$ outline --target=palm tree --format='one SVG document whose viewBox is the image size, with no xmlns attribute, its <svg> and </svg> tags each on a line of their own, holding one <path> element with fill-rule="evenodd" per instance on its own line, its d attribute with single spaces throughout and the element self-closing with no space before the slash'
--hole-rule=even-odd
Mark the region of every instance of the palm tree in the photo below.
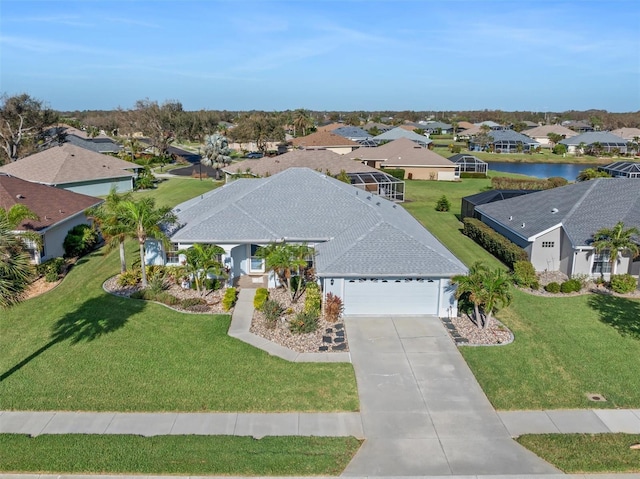
<svg viewBox="0 0 640 479">
<path fill-rule="evenodd" d="M 185 267 L 187 272 L 194 280 L 198 292 L 204 293 L 205 289 L 204 284 L 208 274 L 213 274 L 220 277 L 224 271 L 223 266 L 218 259 L 219 255 L 224 253 L 224 249 L 217 245 L 203 244 L 195 244 L 188 249 L 178 252 L 185 255 L 186 260 Z"/>
<path fill-rule="evenodd" d="M 0 307 L 6 308 L 18 302 L 22 299 L 23 294 L 29 285 L 34 274 L 34 269 L 24 243 L 22 237 L 14 232 L 14 227 L 10 222 L 7 215 L 0 214 Z"/>
<path fill-rule="evenodd" d="M 145 260 L 145 242 L 149 237 L 167 241 L 168 239 L 162 228 L 162 226 L 175 224 L 177 219 L 170 207 L 156 207 L 154 198 L 147 197 L 137 201 L 131 200 L 120 201 L 118 208 L 118 213 L 126 224 L 128 228 L 129 235 L 138 240 L 142 277 L 141 284 L 144 289 L 148 286 L 146 273 Z"/>
<path fill-rule="evenodd" d="M 483 278 L 488 269 L 482 262 L 475 262 L 470 268 L 468 274 L 464 275 L 456 275 L 451 278 L 451 284 L 457 286 L 455 295 L 458 300 L 463 299 L 467 299 L 473 304 L 475 325 L 479 328 L 483 327 L 483 323 L 480 311 L 482 300 Z"/>
<path fill-rule="evenodd" d="M 482 288 L 480 294 L 480 298 L 485 317 L 483 329 L 488 329 L 494 312 L 498 305 L 502 307 L 509 305 L 511 301 L 510 280 L 505 271 L 498 268 L 485 271 L 482 281 Z"/>
<path fill-rule="evenodd" d="M 119 249 L 121 273 L 126 272 L 125 245 L 126 237 L 131 235 L 131 231 L 130 227 L 126 222 L 120 207 L 120 204 L 124 201 L 130 201 L 132 197 L 131 193 L 127 193 L 119 195 L 114 187 L 110 191 L 104 203 L 88 209 L 86 214 L 94 223 L 99 229 L 107 245 L 107 252 L 118 245 Z"/>
<path fill-rule="evenodd" d="M 259 248 L 256 253 L 256 257 L 261 258 L 265 260 L 266 269 L 273 272 L 278 278 L 283 287 L 291 294 L 292 302 L 296 301 L 303 280 L 302 275 L 303 270 L 307 265 L 307 259 L 313 250 L 306 245 L 297 245 L 282 243 L 272 243 Z M 291 288 L 291 278 L 294 271 L 298 272 L 299 280 L 295 289 Z"/>
<path fill-rule="evenodd" d="M 205 140 L 204 156 L 201 161 L 202 164 L 214 167 L 216 171 L 216 179 L 219 179 L 219 169 L 226 164 L 231 163 L 230 150 L 228 144 L 228 139 L 224 136 L 218 133 L 206 137 Z"/>
<path fill-rule="evenodd" d="M 310 116 L 308 111 L 304 109 L 298 109 L 293 113 L 293 117 L 294 137 L 298 133 L 302 132 L 302 136 L 306 136 L 307 129 L 312 126 L 312 120 Z"/>
<path fill-rule="evenodd" d="M 593 245 L 597 253 L 601 253 L 605 251 L 609 251 L 609 260 L 611 264 L 611 275 L 614 275 L 619 254 L 629 253 L 634 259 L 640 252 L 637 242 L 640 235 L 640 230 L 635 227 L 625 228 L 623 221 L 618 221 L 613 228 L 603 228 L 597 231 L 593 236 L 594 241 Z M 636 237 L 635 241 L 632 237 Z"/>
<path fill-rule="evenodd" d="M 23 221 L 29 219 L 38 221 L 41 218 L 24 204 L 18 203 L 13 205 L 7 210 L 0 207 L 0 219 L 4 219 L 7 223 L 11 230 L 15 232 Z M 18 233 L 14 233 L 23 240 L 23 245 L 25 239 L 29 240 L 39 248 L 42 244 L 42 236 L 34 231 L 21 231 Z"/>
</svg>

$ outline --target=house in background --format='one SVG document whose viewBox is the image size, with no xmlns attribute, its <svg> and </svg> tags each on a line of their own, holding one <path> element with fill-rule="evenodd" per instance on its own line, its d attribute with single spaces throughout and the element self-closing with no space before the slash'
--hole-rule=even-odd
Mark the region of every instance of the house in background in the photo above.
<svg viewBox="0 0 640 479">
<path fill-rule="evenodd" d="M 569 138 L 579 135 L 574 131 L 569 129 L 561 125 L 543 125 L 523 131 L 522 133 L 539 143 L 543 147 L 550 148 L 554 146 L 553 142 L 548 137 L 549 134 L 556 134 L 561 136 L 564 138 Z"/>
<path fill-rule="evenodd" d="M 634 128 L 625 127 L 610 131 L 610 133 L 626 140 L 629 142 L 636 142 L 640 141 L 640 128 Z"/>
<path fill-rule="evenodd" d="M 536 271 L 559 271 L 570 277 L 577 274 L 597 277 L 601 275 L 608 279 L 611 271 L 607 252 L 596 253 L 593 246 L 593 235 L 602 228 L 611 228 L 620 220 L 627 227 L 640 228 L 640 190 L 637 179 L 610 178 L 600 178 L 481 205 L 475 206 L 475 211 L 480 220 L 525 250 Z M 627 273 L 637 275 L 640 270 L 640 261 L 627 256 L 620 256 L 616 269 L 617 274 Z"/>
<path fill-rule="evenodd" d="M 302 137 L 293 138 L 290 142 L 293 147 L 308 150 L 328 150 L 340 154 L 348 153 L 361 146 L 357 142 L 336 134 L 323 130 L 321 130 Z"/>
<path fill-rule="evenodd" d="M 239 179 L 175 207 L 179 226 L 169 233 L 173 251 L 165 252 L 159 242 L 149 241 L 147 263 L 176 263 L 179 259 L 178 251 L 196 243 L 217 244 L 225 250 L 222 260 L 229 269 L 232 282 L 242 277 L 259 285 L 267 283 L 274 285 L 275 278 L 267 273 L 264 261 L 255 255 L 259 247 L 275 242 L 304 243 L 314 249 L 314 268 L 324 295 L 332 293 L 342 298 L 346 315 L 388 316 L 395 315 L 426 315 L 445 316 L 457 314 L 457 305 L 450 277 L 467 272 L 467 268 L 412 216 L 399 205 L 308 168 L 291 168 L 267 178 Z"/>
<path fill-rule="evenodd" d="M 592 131 L 564 139 L 559 143 L 566 145 L 568 154 L 581 154 L 585 152 L 592 152 L 596 154 L 603 153 L 612 153 L 616 151 L 623 154 L 627 152 L 627 140 L 608 132 L 600 132 Z"/>
<path fill-rule="evenodd" d="M 67 135 L 65 141 L 74 145 L 99 153 L 117 153 L 122 150 L 122 146 L 117 143 L 111 138 L 102 132 L 95 136 L 88 135 L 85 131 L 69 126 L 63 126 L 63 133 Z"/>
<path fill-rule="evenodd" d="M 512 130 L 490 130 L 486 135 L 491 139 L 488 145 L 477 143 L 477 137 L 472 137 L 469 146 L 469 151 L 482 151 L 489 147 L 496 153 L 525 153 L 531 151 L 541 145 L 537 142 L 527 136 Z"/>
<path fill-rule="evenodd" d="M 67 143 L 52 147 L 9 164 L 0 167 L 0 171 L 24 180 L 48 185 L 91 196 L 106 196 L 113 186 L 120 193 L 134 190 L 134 181 L 141 166 Z"/>
<path fill-rule="evenodd" d="M 423 147 L 427 147 L 433 142 L 430 139 L 411 130 L 408 130 L 401 127 L 397 127 L 379 135 L 373 137 L 373 142 L 378 145 L 403 138 L 411 140 L 419 145 Z"/>
<path fill-rule="evenodd" d="M 86 209 L 102 203 L 101 199 L 27 181 L 0 173 L 0 207 L 7 210 L 16 204 L 22 204 L 39 216 L 39 220 L 25 219 L 17 228 L 16 233 L 34 232 L 41 236 L 41 246 L 37 247 L 33 241 L 27 241 L 32 260 L 37 264 L 52 258 L 64 256 L 64 250 L 63 243 L 69 230 L 78 225 L 90 223 L 85 214 Z"/>
<path fill-rule="evenodd" d="M 368 132 L 361 128 L 353 126 L 342 126 L 332 130 L 331 133 L 341 136 L 350 140 L 356 142 L 361 145 L 369 143 L 372 137 Z"/>
<path fill-rule="evenodd" d="M 419 122 L 419 128 L 425 131 L 425 133 L 442 135 L 450 134 L 453 132 L 452 125 L 443 122 L 435 121 L 427 121 L 425 122 Z"/>
<path fill-rule="evenodd" d="M 285 154 L 275 157 L 268 157 L 257 160 L 248 159 L 230 164 L 223 168 L 228 182 L 238 175 L 250 175 L 256 177 L 267 177 L 281 172 L 289 168 L 309 168 L 335 177 L 344 172 L 350 180 L 352 185 L 365 191 L 391 200 L 400 202 L 404 201 L 405 182 L 384 172 L 329 150 L 294 150 Z"/>
<path fill-rule="evenodd" d="M 400 138 L 374 148 L 364 147 L 360 148 L 347 155 L 351 159 L 358 160 L 374 168 L 391 169 L 404 169 L 404 179 L 423 180 L 454 181 L 458 179 L 456 166 L 453 162 L 429 149 L 421 146 L 407 138 Z"/>
</svg>

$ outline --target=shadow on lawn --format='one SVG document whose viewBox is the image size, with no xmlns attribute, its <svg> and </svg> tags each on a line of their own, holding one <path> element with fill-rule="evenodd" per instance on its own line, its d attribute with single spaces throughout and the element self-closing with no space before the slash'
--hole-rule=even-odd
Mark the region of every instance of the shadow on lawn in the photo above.
<svg viewBox="0 0 640 479">
<path fill-rule="evenodd" d="M 593 294 L 589 296 L 588 303 L 591 308 L 598 312 L 600 320 L 616 329 L 622 336 L 631 336 L 640 340 L 640 302 L 620 297 L 603 294 Z"/>
<path fill-rule="evenodd" d="M 0 375 L 0 382 L 6 379 L 53 346 L 64 341 L 69 340 L 71 344 L 93 341 L 104 335 L 122 328 L 131 316 L 136 314 L 145 308 L 146 302 L 142 301 L 126 301 L 126 305 L 118 303 L 124 300 L 103 295 L 88 300 L 83 303 L 75 310 L 66 314 L 53 325 L 50 341 L 5 372 Z"/>
</svg>

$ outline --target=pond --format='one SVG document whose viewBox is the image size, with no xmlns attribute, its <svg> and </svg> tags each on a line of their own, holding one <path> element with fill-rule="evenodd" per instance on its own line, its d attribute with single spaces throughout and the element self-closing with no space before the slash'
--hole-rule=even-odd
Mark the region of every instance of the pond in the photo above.
<svg viewBox="0 0 640 479">
<path fill-rule="evenodd" d="M 594 165 L 578 164 L 564 163 L 560 164 L 556 163 L 522 163 L 500 162 L 488 162 L 489 170 L 496 171 L 519 174 L 540 178 L 558 177 L 562 177 L 570 181 L 575 181 L 579 173 L 586 168 L 594 167 Z"/>
</svg>

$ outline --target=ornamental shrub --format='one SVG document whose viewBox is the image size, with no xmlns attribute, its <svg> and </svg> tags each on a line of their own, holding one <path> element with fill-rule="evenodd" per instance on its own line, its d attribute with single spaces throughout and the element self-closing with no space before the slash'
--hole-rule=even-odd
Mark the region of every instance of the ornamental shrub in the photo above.
<svg viewBox="0 0 640 479">
<path fill-rule="evenodd" d="M 569 293 L 576 292 L 580 291 L 580 290 L 582 286 L 581 282 L 577 279 L 570 279 L 568 280 L 563 282 L 560 286 L 560 291 L 563 293 Z"/>
<path fill-rule="evenodd" d="M 281 317 L 284 312 L 284 308 L 280 305 L 279 301 L 267 299 L 264 303 L 262 308 L 268 328 L 272 329 L 276 326 L 277 322 Z"/>
<path fill-rule="evenodd" d="M 238 293 L 236 288 L 230 286 L 225 292 L 222 302 L 223 308 L 225 311 L 229 311 L 235 304 L 237 300 Z"/>
<path fill-rule="evenodd" d="M 295 334 L 305 334 L 313 332 L 317 330 L 319 325 L 318 323 L 319 315 L 316 311 L 310 311 L 308 312 L 304 311 L 296 314 L 295 318 L 290 321 L 289 328 L 290 331 Z"/>
<path fill-rule="evenodd" d="M 329 322 L 336 322 L 340 317 L 344 311 L 344 307 L 342 299 L 332 293 L 328 293 L 325 297 L 324 306 L 325 319 Z"/>
<path fill-rule="evenodd" d="M 446 195 L 442 195 L 438 200 L 436 204 L 436 210 L 442 212 L 447 212 L 450 210 L 451 204 Z"/>
<path fill-rule="evenodd" d="M 313 312 L 319 315 L 321 310 L 321 295 L 319 287 L 317 283 L 308 283 L 306 289 L 306 294 L 304 307 L 304 311 L 309 313 Z"/>
<path fill-rule="evenodd" d="M 265 288 L 257 288 L 253 303 L 255 309 L 259 311 L 263 310 L 264 303 L 268 300 L 269 296 L 269 291 Z"/>
<path fill-rule="evenodd" d="M 67 234 L 63 243 L 66 257 L 79 257 L 91 251 L 98 242 L 98 233 L 88 225 L 84 224 L 80 224 L 72 228 Z"/>
<path fill-rule="evenodd" d="M 521 287 L 527 287 L 533 289 L 538 289 L 539 285 L 534 267 L 531 262 L 519 260 L 515 262 L 513 266 L 513 272 L 512 276 L 515 284 Z"/>
<path fill-rule="evenodd" d="M 386 173 L 397 179 L 402 180 L 404 180 L 405 176 L 405 170 L 403 169 L 386 169 L 385 167 L 384 172 Z"/>
<path fill-rule="evenodd" d="M 552 293 L 559 293 L 560 291 L 560 284 L 556 282 L 549 282 L 544 288 L 547 292 Z"/>
<path fill-rule="evenodd" d="M 136 286 L 141 280 L 141 272 L 140 268 L 134 268 L 118 275 L 117 284 L 122 287 L 131 286 Z"/>
<path fill-rule="evenodd" d="M 628 274 L 622 274 L 618 275 L 612 275 L 610 282 L 611 289 L 615 292 L 620 294 L 624 294 L 632 292 L 637 286 L 637 280 L 632 276 Z"/>
</svg>

